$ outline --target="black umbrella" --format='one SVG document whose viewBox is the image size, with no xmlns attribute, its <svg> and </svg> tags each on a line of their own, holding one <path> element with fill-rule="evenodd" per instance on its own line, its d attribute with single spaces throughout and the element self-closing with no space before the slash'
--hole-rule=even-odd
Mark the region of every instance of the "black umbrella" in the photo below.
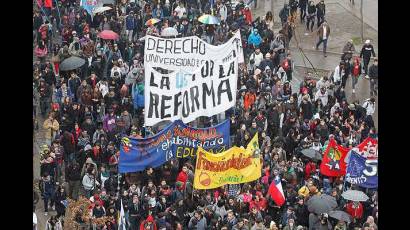
<svg viewBox="0 0 410 230">
<path fill-rule="evenodd" d="M 305 149 L 301 150 L 301 153 L 307 157 L 313 160 L 322 160 L 322 156 L 319 152 L 319 151 L 309 148 L 307 149 Z"/>
<path fill-rule="evenodd" d="M 307 203 L 308 208 L 309 212 L 312 212 L 317 214 L 326 213 L 335 209 L 338 205 L 335 198 L 326 194 L 322 194 L 320 195 L 315 195 L 308 200 Z"/>
<path fill-rule="evenodd" d="M 63 61 L 60 65 L 60 70 L 63 71 L 75 70 L 75 69 L 79 68 L 85 64 L 85 60 L 81 58 L 75 56 L 71 56 Z"/>
<path fill-rule="evenodd" d="M 328 213 L 330 217 L 349 223 L 352 221 L 352 217 L 347 213 L 343 211 L 337 210 L 335 211 L 331 211 Z"/>
</svg>

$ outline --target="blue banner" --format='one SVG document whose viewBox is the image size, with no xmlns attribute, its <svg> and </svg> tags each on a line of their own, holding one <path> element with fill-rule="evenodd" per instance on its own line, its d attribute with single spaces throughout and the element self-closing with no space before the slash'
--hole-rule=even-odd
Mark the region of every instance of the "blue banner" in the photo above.
<svg viewBox="0 0 410 230">
<path fill-rule="evenodd" d="M 179 120 L 172 123 L 155 135 L 151 137 L 138 139 L 127 137 L 122 138 L 120 149 L 119 170 L 120 173 L 135 172 L 142 171 L 149 167 L 159 167 L 171 159 L 178 157 L 179 158 L 194 157 L 198 146 L 200 146 L 209 151 L 216 152 L 220 152 L 224 151 L 230 147 L 230 122 L 227 120 L 216 126 L 201 129 L 187 126 Z"/>
<path fill-rule="evenodd" d="M 222 152 L 230 148 L 230 124 L 229 120 L 226 120 L 222 123 L 212 127 L 206 128 L 196 128 L 190 127 L 186 125 L 180 120 L 174 122 L 175 124 L 174 132 L 173 133 L 175 137 L 175 154 L 177 158 L 195 157 L 198 146 L 200 146 L 209 152 L 217 153 Z"/>
<path fill-rule="evenodd" d="M 99 5 L 102 5 L 101 0 L 81 0 L 80 5 L 81 6 L 88 12 L 88 14 L 92 16 L 93 14 L 92 12 L 95 7 Z"/>
<path fill-rule="evenodd" d="M 367 158 L 360 155 L 352 149 L 347 169 L 346 177 L 346 181 L 352 184 L 355 184 L 361 187 L 368 188 L 378 188 L 378 158 Z"/>
</svg>

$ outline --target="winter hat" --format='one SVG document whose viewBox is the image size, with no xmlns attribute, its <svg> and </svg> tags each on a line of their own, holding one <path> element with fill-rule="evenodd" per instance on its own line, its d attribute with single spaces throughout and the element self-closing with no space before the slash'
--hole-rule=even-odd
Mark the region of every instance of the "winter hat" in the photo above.
<svg viewBox="0 0 410 230">
<path fill-rule="evenodd" d="M 175 183 L 177 187 L 181 187 L 183 184 L 183 182 L 179 181 L 178 181 Z"/>
<path fill-rule="evenodd" d="M 84 150 L 85 152 L 89 150 L 92 150 L 92 148 L 90 144 L 87 144 L 84 148 Z"/>
</svg>

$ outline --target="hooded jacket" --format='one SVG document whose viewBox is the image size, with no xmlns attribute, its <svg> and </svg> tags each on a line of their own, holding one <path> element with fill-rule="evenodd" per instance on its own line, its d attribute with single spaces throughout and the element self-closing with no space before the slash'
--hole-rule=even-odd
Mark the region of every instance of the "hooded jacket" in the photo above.
<svg viewBox="0 0 410 230">
<path fill-rule="evenodd" d="M 262 39 L 258 32 L 256 31 L 258 30 L 253 30 L 249 36 L 248 39 L 248 43 L 249 45 L 258 46 L 262 43 Z"/>
<path fill-rule="evenodd" d="M 140 225 L 140 230 L 157 230 L 157 228 L 156 224 L 152 215 L 149 215 L 146 220 L 142 221 Z M 147 223 L 150 222 L 152 223 L 150 228 L 147 228 Z"/>
</svg>

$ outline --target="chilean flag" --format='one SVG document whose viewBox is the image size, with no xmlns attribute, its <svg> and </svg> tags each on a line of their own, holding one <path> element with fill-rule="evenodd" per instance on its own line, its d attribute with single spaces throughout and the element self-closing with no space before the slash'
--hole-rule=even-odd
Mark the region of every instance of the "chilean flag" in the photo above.
<svg viewBox="0 0 410 230">
<path fill-rule="evenodd" d="M 282 186 L 280 177 L 279 176 L 275 176 L 277 177 L 271 182 L 268 192 L 274 201 L 278 206 L 282 206 L 285 202 L 285 198 Z"/>
</svg>

